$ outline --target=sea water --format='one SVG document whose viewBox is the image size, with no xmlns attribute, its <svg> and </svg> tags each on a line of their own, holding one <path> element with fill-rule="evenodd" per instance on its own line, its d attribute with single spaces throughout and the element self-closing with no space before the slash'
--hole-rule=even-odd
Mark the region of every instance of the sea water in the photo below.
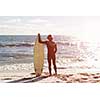
<svg viewBox="0 0 100 100">
<path fill-rule="evenodd" d="M 88 68 L 86 67 L 93 68 L 99 68 L 100 60 L 100 44 L 99 42 L 95 42 L 91 41 L 88 42 L 84 40 L 82 40 L 78 38 L 70 36 L 58 35 L 54 35 L 54 41 L 56 42 L 57 46 L 57 50 L 56 59 L 57 67 L 74 68 Z M 33 54 L 34 56 L 34 48 L 35 40 L 37 36 L 35 35 L 1 35 L 0 38 L 0 66 L 2 65 L 15 64 L 28 63 L 34 63 Z M 48 66 L 47 61 L 47 49 L 45 45 L 45 52 L 44 67 L 46 67 Z M 48 36 L 44 35 L 40 37 L 44 40 L 48 39 L 47 38 L 47 37 Z"/>
</svg>

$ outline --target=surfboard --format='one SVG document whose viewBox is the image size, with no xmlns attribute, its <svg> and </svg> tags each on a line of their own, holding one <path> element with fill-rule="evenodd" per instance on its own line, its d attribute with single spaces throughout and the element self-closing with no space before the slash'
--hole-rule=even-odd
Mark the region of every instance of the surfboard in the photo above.
<svg viewBox="0 0 100 100">
<path fill-rule="evenodd" d="M 36 76 L 40 76 L 43 70 L 44 60 L 44 45 L 41 43 L 39 43 L 38 38 L 37 36 L 34 47 L 34 69 Z"/>
</svg>

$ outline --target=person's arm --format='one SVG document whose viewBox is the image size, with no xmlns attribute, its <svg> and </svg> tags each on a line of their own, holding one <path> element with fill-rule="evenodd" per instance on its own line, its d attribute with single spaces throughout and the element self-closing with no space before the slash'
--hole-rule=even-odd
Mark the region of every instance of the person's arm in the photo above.
<svg viewBox="0 0 100 100">
<path fill-rule="evenodd" d="M 41 38 L 40 33 L 38 33 L 38 41 L 41 43 L 46 44 L 48 42 L 46 41 L 42 41 Z"/>
<path fill-rule="evenodd" d="M 57 51 L 57 45 L 55 43 L 55 54 Z"/>
</svg>

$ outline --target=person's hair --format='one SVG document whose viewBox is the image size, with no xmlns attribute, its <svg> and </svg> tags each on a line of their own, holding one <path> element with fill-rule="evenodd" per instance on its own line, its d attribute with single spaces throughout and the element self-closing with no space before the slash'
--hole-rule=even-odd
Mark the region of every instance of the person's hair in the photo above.
<svg viewBox="0 0 100 100">
<path fill-rule="evenodd" d="M 48 40 L 53 40 L 53 38 L 51 34 L 50 33 L 47 37 Z"/>
</svg>

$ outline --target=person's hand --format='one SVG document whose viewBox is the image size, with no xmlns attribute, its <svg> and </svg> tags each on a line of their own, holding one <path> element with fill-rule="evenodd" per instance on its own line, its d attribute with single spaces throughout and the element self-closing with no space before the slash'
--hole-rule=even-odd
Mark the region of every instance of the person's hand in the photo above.
<svg viewBox="0 0 100 100">
<path fill-rule="evenodd" d="M 38 33 L 38 37 L 40 37 L 40 33 Z"/>
<path fill-rule="evenodd" d="M 40 33 L 37 34 L 40 35 Z"/>
<path fill-rule="evenodd" d="M 38 33 L 38 37 L 40 37 L 40 33 Z"/>
</svg>

